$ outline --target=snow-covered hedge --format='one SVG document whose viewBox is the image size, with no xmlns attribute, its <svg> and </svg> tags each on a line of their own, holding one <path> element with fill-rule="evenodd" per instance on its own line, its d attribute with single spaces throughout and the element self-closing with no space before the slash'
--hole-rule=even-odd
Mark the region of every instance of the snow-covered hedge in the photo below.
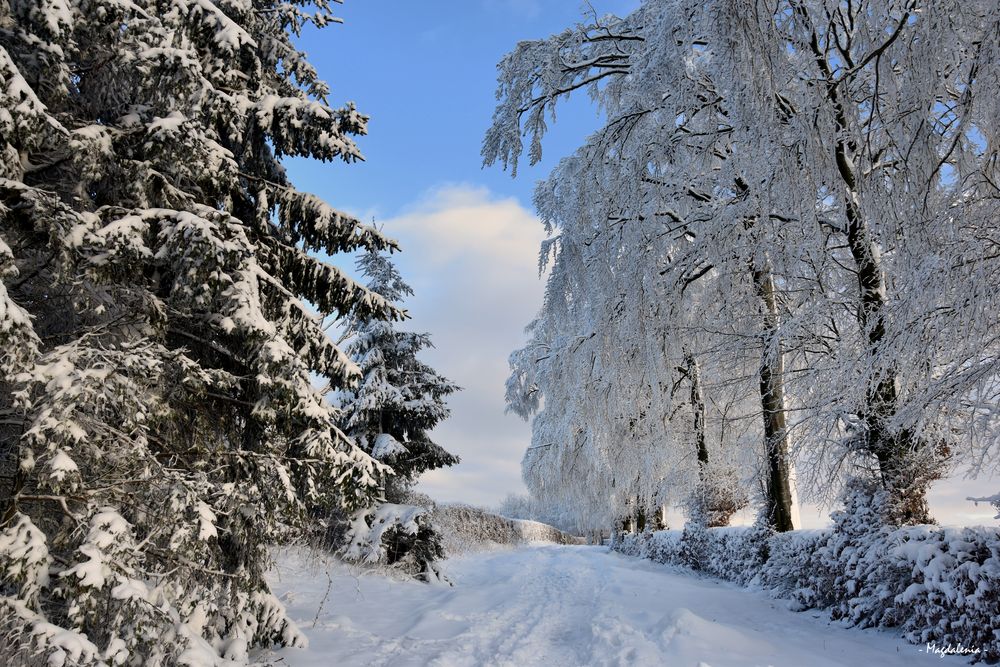
<svg viewBox="0 0 1000 667">
<path fill-rule="evenodd" d="M 897 528 L 884 526 L 871 503 L 850 501 L 843 512 L 833 513 L 834 525 L 828 529 L 773 534 L 761 526 L 650 532 L 625 536 L 613 544 L 622 553 L 648 558 L 658 562 L 686 566 L 741 584 L 767 589 L 775 595 L 797 601 L 801 608 L 829 609 L 832 618 L 862 627 L 896 627 L 913 643 L 933 642 L 940 646 L 961 646 L 981 651 L 973 658 L 996 663 L 1000 656 L 1000 610 L 1000 529 L 983 527 L 954 529 L 928 525 Z"/>
<path fill-rule="evenodd" d="M 430 521 L 441 534 L 446 555 L 452 555 L 532 542 L 551 542 L 561 544 L 583 544 L 583 539 L 563 532 L 556 528 L 539 522 L 507 518 L 477 507 L 461 504 L 439 504 L 434 507 Z"/>
</svg>

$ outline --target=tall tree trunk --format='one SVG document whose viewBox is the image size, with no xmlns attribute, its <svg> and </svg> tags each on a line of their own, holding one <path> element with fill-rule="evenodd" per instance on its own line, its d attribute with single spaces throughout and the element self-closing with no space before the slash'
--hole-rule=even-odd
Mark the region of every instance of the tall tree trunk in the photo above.
<svg viewBox="0 0 1000 667">
<path fill-rule="evenodd" d="M 685 373 L 688 377 L 690 384 L 690 399 L 693 415 L 693 425 L 695 436 L 699 466 L 699 473 L 703 484 L 706 480 L 702 479 L 705 473 L 704 469 L 709 460 L 706 435 L 706 408 L 701 386 L 699 365 L 691 352 L 685 352 L 684 360 L 685 366 Z"/>
<path fill-rule="evenodd" d="M 814 27 L 810 42 L 813 57 L 826 83 L 826 95 L 833 109 L 837 133 L 834 154 L 843 189 L 847 242 L 858 276 L 858 323 L 867 340 L 869 356 L 874 357 L 886 340 L 885 313 L 887 289 L 877 242 L 872 237 L 871 228 L 862 211 L 858 187 L 858 171 L 854 159 L 857 149 L 856 142 L 849 137 L 848 104 L 840 97 L 840 86 L 844 82 L 836 77 Z M 877 459 L 883 487 L 892 494 L 895 506 L 893 520 L 902 524 L 931 522 L 926 496 L 928 483 L 935 477 L 933 466 L 923 471 L 914 469 L 916 451 L 924 444 L 907 431 L 891 434 L 885 425 L 898 410 L 899 396 L 897 371 L 891 366 L 869 378 L 865 393 L 865 403 L 858 415 L 865 424 L 864 449 Z M 798 6 L 795 11 L 803 21 L 810 22 L 808 13 Z M 906 21 L 910 14 L 907 10 L 901 21 Z"/>
<path fill-rule="evenodd" d="M 703 393 L 699 366 L 693 354 L 685 349 L 684 356 L 684 366 L 679 369 L 688 380 L 690 385 L 690 400 L 693 416 L 693 425 L 698 463 L 698 483 L 694 500 L 698 505 L 698 513 L 704 520 L 707 527 L 719 527 L 728 525 L 733 514 L 747 505 L 747 500 L 733 486 L 734 479 L 730 480 L 723 465 L 709 469 L 709 453 L 707 444 L 706 415 L 706 405 Z"/>
<path fill-rule="evenodd" d="M 898 374 L 893 364 L 869 377 L 864 406 L 860 416 L 865 426 L 865 448 L 877 458 L 883 487 L 891 493 L 893 500 L 893 520 L 901 524 L 919 524 L 932 522 L 926 499 L 927 484 L 935 477 L 932 461 L 928 470 L 919 470 L 917 451 L 922 448 L 922 441 L 907 430 L 893 433 L 885 426 L 898 409 Z M 847 149 L 842 141 L 838 145 L 838 161 L 846 188 L 847 239 L 858 275 L 859 295 L 858 322 L 867 339 L 867 353 L 871 359 L 877 356 L 886 339 L 886 284 L 877 244 L 872 240 L 869 226 L 862 215 L 853 181 L 853 162 L 847 157 L 840 157 Z"/>
<path fill-rule="evenodd" d="M 752 270 L 753 283 L 763 303 L 764 345 L 759 371 L 759 382 L 763 419 L 765 448 L 767 463 L 767 510 L 769 521 L 777 532 L 793 531 L 792 512 L 792 499 L 789 468 L 783 383 L 783 358 L 778 332 L 779 317 L 773 278 L 769 268 Z"/>
<path fill-rule="evenodd" d="M 887 287 L 877 243 L 872 237 L 870 226 L 862 211 L 858 189 L 857 169 L 854 159 L 856 149 L 847 136 L 849 125 L 846 107 L 840 96 L 833 71 L 814 31 L 812 35 L 811 49 L 820 70 L 827 82 L 827 96 L 833 108 L 837 133 L 834 152 L 837 168 L 843 184 L 847 243 L 857 272 L 859 292 L 858 324 L 867 339 L 868 357 L 875 357 L 886 340 L 886 321 Z M 883 485 L 893 496 L 895 507 L 893 519 L 902 524 L 931 522 L 926 500 L 926 487 L 934 472 L 913 470 L 914 454 L 923 444 L 906 431 L 893 434 L 885 426 L 898 409 L 897 371 L 892 365 L 869 378 L 863 407 L 860 414 L 866 430 L 864 448 L 877 459 Z"/>
</svg>

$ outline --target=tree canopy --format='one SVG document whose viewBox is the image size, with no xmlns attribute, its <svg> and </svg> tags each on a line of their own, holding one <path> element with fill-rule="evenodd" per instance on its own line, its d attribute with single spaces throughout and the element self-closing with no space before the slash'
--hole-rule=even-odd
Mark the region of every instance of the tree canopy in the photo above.
<svg viewBox="0 0 1000 667">
<path fill-rule="evenodd" d="M 343 389 L 360 379 L 360 369 L 324 332 L 329 317 L 399 318 L 402 312 L 316 254 L 396 247 L 386 236 L 293 186 L 280 163 L 285 156 L 351 163 L 362 157 L 353 137 L 365 134 L 367 118 L 350 105 L 332 106 L 326 86 L 292 40 L 308 24 L 322 28 L 334 20 L 328 1 L 44 0 L 0 4 L 0 364 L 0 484 L 0 617 L 23 628 L 20 650 L 49 656 L 49 664 L 167 664 L 242 659 L 250 647 L 304 641 L 262 578 L 269 561 L 266 546 L 303 530 L 311 507 L 338 507 L 351 512 L 379 500 L 388 469 L 342 433 L 339 412 L 326 401 L 316 378 Z"/>
<path fill-rule="evenodd" d="M 804 463 L 799 479 L 814 496 L 830 496 L 840 475 L 868 475 L 896 499 L 895 521 L 928 520 L 924 492 L 931 481 L 958 464 L 978 469 L 995 458 L 998 389 L 996 329 L 997 114 L 997 3 L 896 1 L 876 4 L 814 0 L 695 2 L 684 0 L 649 0 L 628 17 L 597 17 L 544 40 L 520 43 L 499 65 L 498 106 L 483 145 L 484 161 L 516 167 L 527 134 L 531 161 L 539 160 L 549 117 L 568 94 L 584 88 L 605 115 L 605 123 L 537 189 L 536 205 L 552 237 L 542 248 L 543 262 L 552 261 L 546 296 L 528 347 L 512 356 L 511 407 L 525 415 L 543 407 L 534 418 L 534 441 L 525 458 L 525 476 L 533 491 L 594 495 L 584 512 L 609 504 L 621 514 L 633 498 L 649 504 L 675 486 L 677 470 L 690 469 L 690 437 L 673 422 L 678 403 L 667 379 L 687 348 L 702 365 L 711 441 L 755 469 L 772 500 L 790 456 Z"/>
</svg>

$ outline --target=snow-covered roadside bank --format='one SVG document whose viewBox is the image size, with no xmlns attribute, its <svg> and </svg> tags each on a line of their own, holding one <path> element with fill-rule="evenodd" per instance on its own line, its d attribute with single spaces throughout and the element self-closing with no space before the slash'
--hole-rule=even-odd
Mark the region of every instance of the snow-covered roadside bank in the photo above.
<svg viewBox="0 0 1000 667">
<path fill-rule="evenodd" d="M 702 579 L 643 560 L 612 553 L 601 547 L 545 545 L 467 555 L 447 561 L 444 567 L 456 586 L 441 587 L 368 575 L 354 576 L 348 567 L 305 562 L 299 556 L 284 558 L 269 579 L 311 642 L 308 650 L 285 649 L 270 656 L 290 666 L 376 667 L 514 665 L 562 665 L 712 667 L 767 665 L 794 667 L 964 665 L 966 660 L 957 656 L 941 658 L 883 632 L 842 628 L 828 623 L 822 615 L 788 611 L 787 603 L 716 580 Z"/>
</svg>

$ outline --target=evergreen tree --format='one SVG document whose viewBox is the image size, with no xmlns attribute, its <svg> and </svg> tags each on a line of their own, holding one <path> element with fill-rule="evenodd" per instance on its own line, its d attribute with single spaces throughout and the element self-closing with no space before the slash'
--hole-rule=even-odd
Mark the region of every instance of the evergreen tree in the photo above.
<svg viewBox="0 0 1000 667">
<path fill-rule="evenodd" d="M 364 449 L 377 459 L 391 465 L 394 474 L 387 482 L 387 500 L 398 503 L 421 474 L 427 471 L 456 464 L 460 460 L 429 439 L 429 432 L 450 414 L 443 398 L 460 389 L 417 358 L 418 353 L 432 345 L 428 334 L 400 331 L 389 321 L 357 318 L 355 322 L 355 336 L 347 348 L 348 355 L 361 367 L 363 379 L 359 387 L 348 395 L 345 405 L 346 418 L 344 429 Z M 369 280 L 366 287 L 395 305 L 413 292 L 387 257 L 372 250 L 359 258 L 358 267 Z"/>
<path fill-rule="evenodd" d="M 351 341 L 347 348 L 349 356 L 361 368 L 363 379 L 358 387 L 344 395 L 344 429 L 358 445 L 376 459 L 391 467 L 393 473 L 386 481 L 385 504 L 370 508 L 354 518 L 348 540 L 348 556 L 397 564 L 427 579 L 438 576 L 432 562 L 443 556 L 439 539 L 427 522 L 427 515 L 406 504 L 415 481 L 424 472 L 458 463 L 459 459 L 431 440 L 429 432 L 450 414 L 443 398 L 460 389 L 417 358 L 418 353 L 432 345 L 428 334 L 400 331 L 390 322 L 358 315 L 350 324 Z M 413 292 L 387 257 L 372 249 L 359 258 L 357 267 L 369 280 L 367 288 L 392 303 L 398 304 Z"/>
<path fill-rule="evenodd" d="M 401 314 L 384 299 L 309 253 L 391 248 L 385 236 L 291 186 L 279 161 L 284 155 L 351 162 L 361 156 L 351 136 L 365 134 L 367 119 L 350 104 L 337 109 L 326 102 L 328 90 L 290 39 L 308 23 L 322 27 L 332 21 L 328 0 L 18 0 L 0 3 L 0 421 L 0 627 L 12 628 L 3 653 L 12 661 L 38 654 L 50 664 L 214 664 L 221 659 L 242 660 L 250 647 L 303 640 L 264 581 L 269 545 L 303 528 L 311 505 L 355 510 L 380 497 L 385 468 L 339 430 L 339 413 L 311 383 L 317 375 L 339 388 L 358 381 L 359 369 L 323 332 L 327 317 L 391 318 Z"/>
</svg>

